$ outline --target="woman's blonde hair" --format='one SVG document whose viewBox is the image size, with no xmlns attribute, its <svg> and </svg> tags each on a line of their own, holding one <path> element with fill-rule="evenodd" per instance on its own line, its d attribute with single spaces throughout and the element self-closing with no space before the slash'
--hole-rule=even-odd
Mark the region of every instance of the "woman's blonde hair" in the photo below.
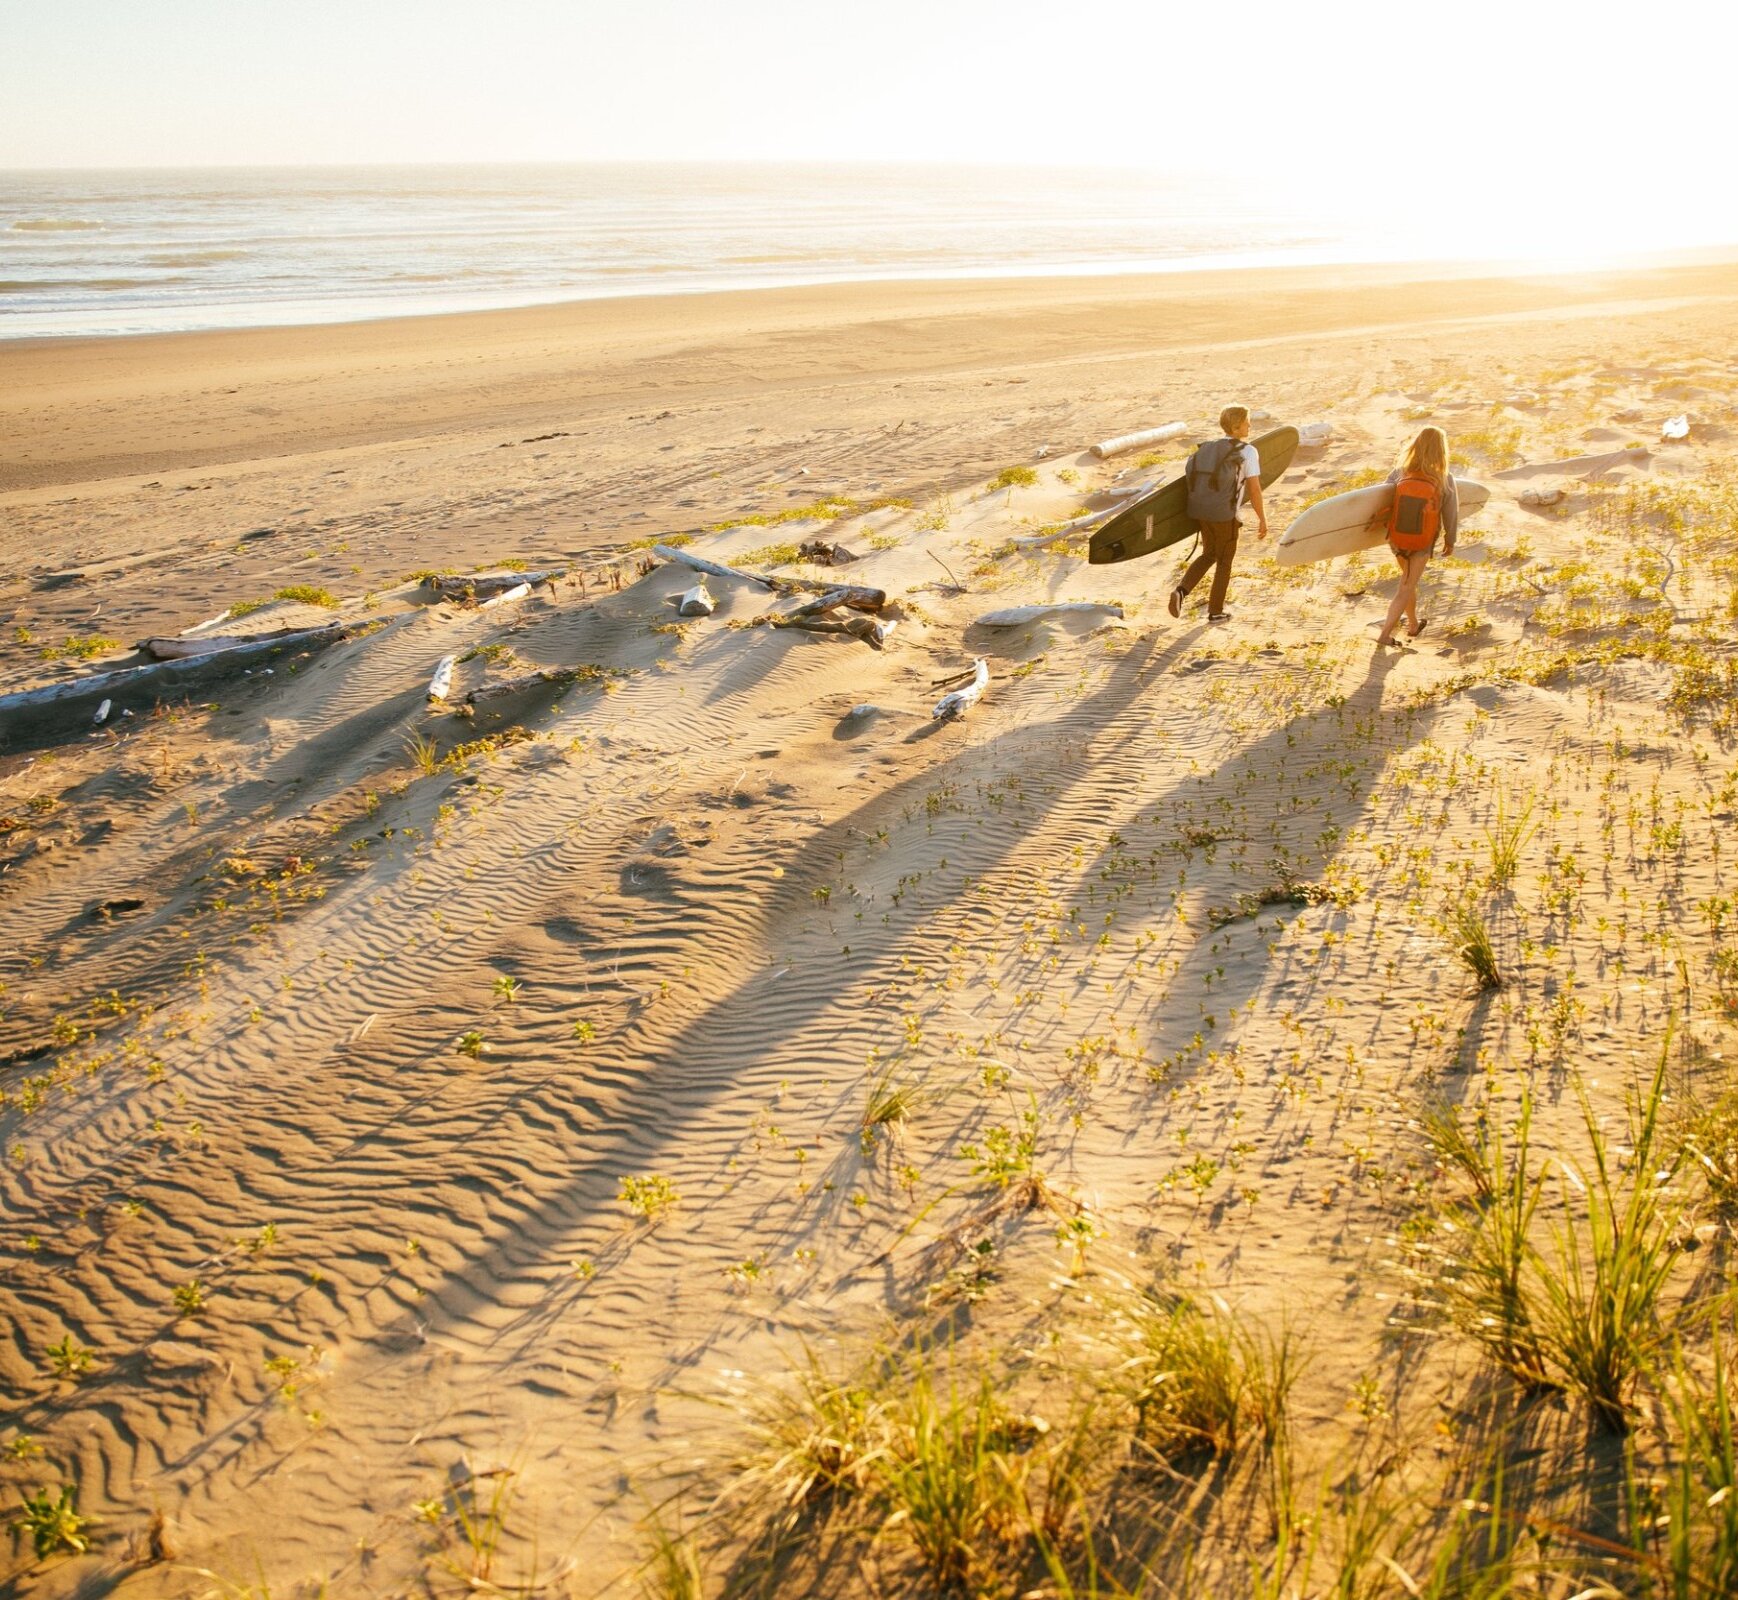
<svg viewBox="0 0 1738 1600">
<path fill-rule="evenodd" d="M 1425 426 L 1401 455 L 1398 464 L 1402 473 L 1427 475 L 1442 483 L 1448 473 L 1448 442 L 1444 430 L 1436 426 Z"/>
</svg>

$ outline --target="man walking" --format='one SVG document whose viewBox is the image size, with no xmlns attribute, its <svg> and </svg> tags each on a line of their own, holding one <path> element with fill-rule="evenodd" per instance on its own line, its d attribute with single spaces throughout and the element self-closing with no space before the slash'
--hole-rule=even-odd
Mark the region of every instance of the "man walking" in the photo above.
<svg viewBox="0 0 1738 1600">
<path fill-rule="evenodd" d="M 1225 437 L 1199 445 L 1187 463 L 1188 513 L 1200 522 L 1200 550 L 1169 597 L 1168 610 L 1173 618 L 1180 616 L 1184 601 L 1212 567 L 1208 622 L 1221 623 L 1230 620 L 1224 605 L 1239 535 L 1239 508 L 1246 502 L 1258 517 L 1258 537 L 1266 539 L 1268 531 L 1261 486 L 1259 455 L 1249 442 L 1250 416 L 1247 407 L 1232 404 L 1221 412 L 1219 421 Z"/>
</svg>

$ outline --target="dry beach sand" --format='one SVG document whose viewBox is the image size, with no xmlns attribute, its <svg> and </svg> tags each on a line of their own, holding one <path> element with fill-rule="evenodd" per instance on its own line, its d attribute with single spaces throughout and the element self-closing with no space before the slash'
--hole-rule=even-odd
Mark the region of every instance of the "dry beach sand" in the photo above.
<svg viewBox="0 0 1738 1600">
<path fill-rule="evenodd" d="M 1580 1089 L 1617 1140 L 1671 1028 L 1674 1096 L 1721 1094 L 1733 1055 L 1738 479 L 1738 267 L 1553 279 L 1367 269 L 817 289 L 608 303 L 338 327 L 0 345 L 0 695 L 124 664 L 127 645 L 244 610 L 224 632 L 348 622 L 339 642 L 180 680 L 158 705 L 0 723 L 0 1499 L 74 1486 L 92 1546 L 40 1559 L 15 1535 L 0 1592 L 37 1596 L 458 1594 L 475 1574 L 557 1595 L 636 1594 L 652 1505 L 697 1527 L 755 1438 L 749 1415 L 811 1351 L 837 1368 L 906 1337 L 1057 1408 L 1081 1367 L 1109 1368 L 1118 1298 L 1163 1283 L 1302 1342 L 1292 1406 L 1299 1482 L 1449 1481 L 1495 1390 L 1478 1348 L 1422 1303 L 1412 1227 L 1453 1183 L 1420 1124 L 1440 1099 L 1511 1120 L 1530 1086 L 1537 1143 L 1572 1164 L 1590 1153 Z M 1493 498 L 1424 582 L 1428 632 L 1407 651 L 1372 648 L 1393 581 L 1384 557 L 1281 572 L 1246 531 L 1226 628 L 1164 615 L 1178 553 L 1108 568 L 1032 536 L 1178 467 L 1192 440 L 1100 463 L 1089 442 L 1180 417 L 1199 433 L 1231 398 L 1335 431 L 1269 492 L 1275 535 L 1300 503 L 1386 465 L 1421 421 L 1439 422 Z M 889 592 L 888 645 L 746 625 L 781 601 L 721 578 L 711 619 L 675 617 L 693 575 L 634 548 L 680 532 L 707 558 L 821 579 L 778 547 L 820 535 L 858 553 L 847 578 Z M 1723 1283 L 1728 1220 L 1691 1161 L 1672 1185 L 1673 1307 Z M 1154 1555 L 1158 1593 L 1244 1593 L 1273 1521 L 1204 1494 L 1189 1513 L 1237 1574 L 1202 1590 Z M 782 1592 L 930 1593 L 896 1527 Z M 434 600 L 415 575 L 508 564 L 565 574 L 500 607 Z M 437 661 L 459 656 L 453 698 L 545 668 L 569 673 L 458 714 L 424 701 Z M 1455 908 L 1484 917 L 1506 982 L 1483 993 L 1455 954 Z M 932 723 L 935 685 L 984 658 L 990 687 L 962 719 Z M 1573 1392 L 1538 1412 L 1535 1452 L 1590 1449 Z M 997 608 L 1065 598 L 1120 605 L 997 629 L 974 620 Z M 916 1092 L 904 1124 L 862 1129 L 866 1099 L 887 1078 Z M 1513 881 L 1489 884 L 1498 816 L 1527 818 Z M 505 1530 L 491 1558 L 463 1530 L 495 1503 Z M 1008 1592 L 1043 1581 L 1010 1557 Z"/>
</svg>

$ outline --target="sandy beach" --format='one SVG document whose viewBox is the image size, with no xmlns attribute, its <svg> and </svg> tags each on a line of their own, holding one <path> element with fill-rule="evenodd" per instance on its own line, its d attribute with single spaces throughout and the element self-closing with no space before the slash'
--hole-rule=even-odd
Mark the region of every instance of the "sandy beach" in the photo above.
<svg viewBox="0 0 1738 1600">
<path fill-rule="evenodd" d="M 91 1549 L 42 1562 L 19 1535 L 0 1592 L 30 1597 L 637 1593 L 656 1527 L 694 1537 L 712 1594 L 754 1570 L 770 1413 L 808 1359 L 850 1373 L 891 1349 L 997 1376 L 1035 1458 L 1067 1433 L 1084 1372 L 1118 1370 L 1126 1299 L 1158 1286 L 1297 1344 L 1287 1452 L 1299 1499 L 1382 1483 L 1457 1500 L 1498 1404 L 1488 1355 L 1462 1331 L 1421 1246 L 1457 1191 L 1442 1120 L 1511 1125 L 1526 1101 L 1536 1147 L 1568 1169 L 1593 1157 L 1588 1111 L 1622 1149 L 1663 1052 L 1675 1110 L 1666 1304 L 1710 1305 L 1728 1282 L 1733 1217 L 1678 1112 L 1738 1092 L 1732 826 L 1738 803 L 1738 265 L 1555 277 L 1376 267 L 809 288 L 614 301 L 340 326 L 0 344 L 0 696 L 128 667 L 137 640 L 343 626 L 232 668 L 188 668 L 142 700 L 0 716 L 0 1479 L 7 1501 L 76 1480 Z M 1306 502 L 1379 476 L 1427 421 L 1492 497 L 1424 578 L 1425 634 L 1404 650 L 1375 648 L 1395 574 L 1386 553 L 1282 570 L 1246 528 L 1225 627 L 1165 607 L 1186 548 L 1100 567 L 1062 526 L 1174 475 L 1228 400 L 1332 431 L 1267 492 L 1274 537 Z M 1244 1594 L 1278 1527 L 1259 1466 L 1225 1447 L 1223 1475 L 1171 1510 L 1190 1538 L 1137 1552 L 1157 1594 Z M 720 577 L 710 617 L 676 615 L 697 574 L 649 553 L 671 537 L 686 553 L 785 579 L 884 589 L 886 644 L 755 624 L 790 600 Z M 1527 1423 L 1551 1513 L 1617 1537 L 1616 1459 L 1561 1383 Z M 933 1594 L 895 1528 L 792 1555 L 767 1594 Z M 533 587 L 490 607 L 424 579 L 517 570 Z M 965 716 L 938 723 L 930 708 L 980 658 L 989 686 Z M 1101 462 L 1092 442 L 1177 420 L 1180 437 Z M 996 1582 L 1053 1594 L 1034 1545 Z M 1465 914 L 1487 931 L 1500 984 L 1471 970 Z M 986 613 L 1062 600 L 1097 604 L 1000 627 Z M 1643 1457 L 1667 1432 L 1663 1400 L 1632 1424 Z M 842 570 L 796 559 L 811 538 L 849 547 Z M 1543 1217 L 1581 1203 L 1555 1179 Z"/>
</svg>

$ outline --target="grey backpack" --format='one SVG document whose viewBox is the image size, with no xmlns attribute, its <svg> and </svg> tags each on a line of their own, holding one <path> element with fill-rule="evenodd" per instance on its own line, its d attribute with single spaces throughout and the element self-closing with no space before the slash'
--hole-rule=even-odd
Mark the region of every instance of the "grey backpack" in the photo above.
<svg viewBox="0 0 1738 1600">
<path fill-rule="evenodd" d="M 1223 523 L 1236 521 L 1244 483 L 1243 442 L 1226 437 L 1201 444 L 1192 454 L 1186 466 L 1187 514 L 1198 521 Z"/>
</svg>

